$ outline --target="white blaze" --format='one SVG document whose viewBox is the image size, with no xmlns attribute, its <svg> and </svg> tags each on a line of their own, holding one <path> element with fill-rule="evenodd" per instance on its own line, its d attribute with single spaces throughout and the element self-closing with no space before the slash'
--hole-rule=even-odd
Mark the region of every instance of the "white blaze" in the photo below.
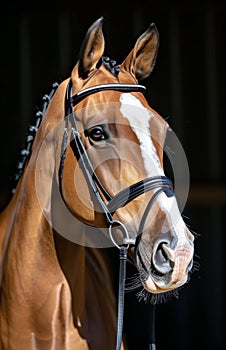
<svg viewBox="0 0 226 350">
<path fill-rule="evenodd" d="M 120 111 L 125 118 L 129 121 L 131 127 L 140 143 L 140 148 L 142 157 L 144 162 L 144 166 L 148 176 L 164 175 L 159 159 L 157 155 L 156 150 L 151 138 L 150 127 L 150 119 L 154 117 L 154 114 L 143 106 L 141 103 L 136 97 L 129 93 L 125 93 L 120 96 L 120 100 L 121 104 Z"/>
<path fill-rule="evenodd" d="M 164 175 L 164 172 L 162 168 L 154 145 L 152 141 L 150 127 L 150 119 L 154 117 L 154 115 L 151 111 L 144 107 L 141 103 L 136 97 L 129 93 L 125 93 L 120 96 L 120 100 L 121 104 L 120 111 L 124 117 L 128 120 L 130 125 L 138 140 L 139 140 L 141 153 L 143 160 L 145 169 L 147 173 L 147 176 Z M 157 199 L 159 206 L 163 211 L 167 213 L 167 219 L 165 223 L 162 228 L 164 232 L 168 231 L 170 227 L 168 226 L 174 227 L 175 230 L 181 233 L 180 240 L 180 245 L 187 241 L 185 225 L 181 217 L 177 202 L 175 197 L 167 197 L 165 193 L 161 193 Z"/>
</svg>

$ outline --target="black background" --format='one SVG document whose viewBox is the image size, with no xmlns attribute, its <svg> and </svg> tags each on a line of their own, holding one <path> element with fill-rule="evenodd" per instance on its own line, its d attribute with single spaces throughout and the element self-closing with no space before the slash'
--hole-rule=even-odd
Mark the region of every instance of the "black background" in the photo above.
<svg viewBox="0 0 226 350">
<path fill-rule="evenodd" d="M 168 121 L 180 140 L 188 160 L 190 171 L 190 192 L 184 212 L 189 218 L 189 225 L 200 235 L 196 240 L 196 261 L 200 266 L 199 270 L 193 273 L 190 282 L 182 291 L 179 298 L 157 307 L 156 332 L 157 350 L 168 349 L 207 349 L 214 350 L 225 348 L 225 264 L 225 226 L 224 219 L 226 203 L 226 190 L 225 175 L 226 165 L 224 140 L 225 136 L 225 54 L 226 36 L 225 25 L 226 7 L 223 1 L 130 1 L 125 4 L 121 1 L 103 2 L 73 1 L 36 2 L 12 1 L 2 7 L 0 15 L 1 74 L 0 157 L 1 161 L 0 182 L 0 205 L 3 210 L 11 196 L 11 178 L 15 172 L 19 151 L 24 141 L 28 126 L 33 122 L 37 105 L 41 107 L 41 99 L 44 94 L 49 92 L 52 83 L 68 77 L 76 61 L 81 43 L 88 28 L 97 18 L 104 16 L 105 20 L 103 28 L 106 42 L 105 54 L 113 58 L 120 63 L 133 47 L 138 36 L 144 32 L 150 23 L 155 22 L 160 35 L 160 47 L 156 66 L 150 78 L 143 83 L 148 87 L 150 105 L 164 117 L 169 117 Z M 144 331 L 139 320 L 141 316 L 131 308 L 124 317 L 132 319 L 132 332 L 142 339 Z"/>
</svg>

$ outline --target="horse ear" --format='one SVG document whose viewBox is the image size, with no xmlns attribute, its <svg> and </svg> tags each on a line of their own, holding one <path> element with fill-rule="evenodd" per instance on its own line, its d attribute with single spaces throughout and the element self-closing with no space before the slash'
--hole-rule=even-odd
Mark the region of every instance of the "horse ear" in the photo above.
<svg viewBox="0 0 226 350">
<path fill-rule="evenodd" d="M 79 77 L 84 78 L 82 79 L 86 78 L 92 70 L 95 69 L 98 62 L 102 56 L 104 51 L 105 43 L 103 34 L 102 30 L 103 20 L 103 16 L 96 21 L 92 25 L 88 30 L 81 46 L 79 54 L 79 58 L 78 65 L 74 68 L 77 68 Z"/>
<path fill-rule="evenodd" d="M 135 45 L 133 49 L 121 65 L 121 69 L 129 72 L 136 77 L 137 80 L 141 80 L 149 76 L 153 69 L 156 59 L 158 51 L 159 43 L 159 35 L 156 26 L 152 23 L 149 27 L 137 40 Z"/>
</svg>

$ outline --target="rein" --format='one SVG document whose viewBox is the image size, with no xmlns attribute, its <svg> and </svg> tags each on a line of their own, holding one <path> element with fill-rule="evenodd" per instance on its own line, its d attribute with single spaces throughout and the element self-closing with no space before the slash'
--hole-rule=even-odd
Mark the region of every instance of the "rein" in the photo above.
<svg viewBox="0 0 226 350">
<path fill-rule="evenodd" d="M 71 125 L 72 140 L 78 157 L 81 162 L 82 169 L 88 185 L 94 194 L 97 201 L 103 211 L 106 221 L 106 226 L 108 229 L 109 235 L 114 245 L 120 250 L 119 259 L 120 257 L 118 296 L 118 310 L 117 333 L 116 350 L 120 350 L 122 340 L 124 305 L 124 297 L 126 273 L 127 252 L 130 245 L 134 245 L 136 254 L 139 256 L 142 266 L 146 269 L 139 252 L 138 246 L 146 219 L 151 208 L 158 195 L 164 191 L 167 196 L 173 196 L 173 186 L 171 181 L 165 176 L 159 176 L 149 177 L 130 186 L 124 189 L 118 193 L 112 198 L 103 186 L 97 176 L 94 170 L 83 143 L 79 132 L 77 126 L 76 118 L 74 110 L 74 106 L 85 98 L 92 94 L 107 90 L 111 90 L 123 92 L 143 92 L 147 89 L 142 85 L 124 84 L 103 84 L 84 89 L 72 96 L 72 81 L 70 79 L 66 89 L 65 100 L 65 125 L 62 146 L 62 153 L 59 170 L 59 183 L 61 195 L 63 199 L 62 186 L 63 173 L 69 130 L 69 121 Z M 139 228 L 137 238 L 131 238 L 124 224 L 120 221 L 113 219 L 113 215 L 116 210 L 124 206 L 145 192 L 159 188 L 152 197 L 147 206 Z M 120 246 L 113 237 L 113 227 L 120 227 L 124 237 Z M 154 334 L 149 350 L 155 350 Z M 108 203 L 107 206 L 102 197 L 104 196 Z M 152 324 L 152 333 L 154 333 L 154 327 Z"/>
</svg>

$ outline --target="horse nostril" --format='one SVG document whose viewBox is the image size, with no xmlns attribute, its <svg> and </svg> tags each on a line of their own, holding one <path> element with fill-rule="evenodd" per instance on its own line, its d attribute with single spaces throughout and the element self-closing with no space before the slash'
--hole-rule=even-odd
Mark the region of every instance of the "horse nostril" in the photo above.
<svg viewBox="0 0 226 350">
<path fill-rule="evenodd" d="M 170 258 L 167 247 L 168 243 L 166 242 L 163 242 L 159 243 L 154 251 L 153 258 L 152 263 L 153 261 L 153 266 L 157 273 L 164 274 L 171 272 L 169 271 L 172 271 L 174 263 L 173 262 Z"/>
</svg>

